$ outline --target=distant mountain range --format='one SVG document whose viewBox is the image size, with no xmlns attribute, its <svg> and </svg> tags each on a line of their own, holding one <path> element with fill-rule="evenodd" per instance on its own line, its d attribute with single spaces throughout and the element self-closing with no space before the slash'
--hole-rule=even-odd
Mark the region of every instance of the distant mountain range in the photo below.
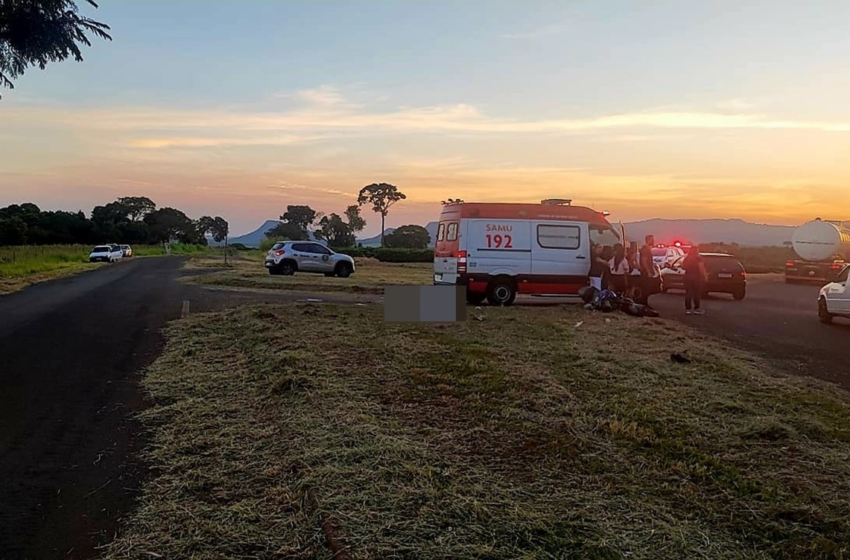
<svg viewBox="0 0 850 560">
<path fill-rule="evenodd" d="M 752 223 L 737 219 L 672 220 L 664 219 L 653 219 L 642 221 L 624 223 L 629 240 L 642 240 L 647 234 L 654 234 L 658 243 L 672 243 L 677 240 L 686 243 L 708 243 L 712 242 L 737 243 L 743 246 L 780 246 L 791 241 L 794 226 L 780 226 Z M 269 220 L 251 233 L 231 238 L 229 243 L 241 243 L 249 247 L 258 247 L 266 232 L 278 224 L 278 220 Z M 358 243 L 366 247 L 380 246 L 380 234 L 373 237 L 358 239 Z M 429 222 L 425 227 L 430 234 L 432 247 L 437 234 L 438 222 Z M 386 228 L 385 235 L 393 232 L 396 228 Z"/>
<path fill-rule="evenodd" d="M 258 247 L 265 237 L 266 232 L 273 228 L 281 223 L 279 220 L 268 220 L 255 230 L 249 233 L 234 237 L 229 239 L 229 244 L 239 243 L 243 244 L 247 247 Z M 310 236 L 311 239 L 315 239 L 311 231 Z"/>
</svg>

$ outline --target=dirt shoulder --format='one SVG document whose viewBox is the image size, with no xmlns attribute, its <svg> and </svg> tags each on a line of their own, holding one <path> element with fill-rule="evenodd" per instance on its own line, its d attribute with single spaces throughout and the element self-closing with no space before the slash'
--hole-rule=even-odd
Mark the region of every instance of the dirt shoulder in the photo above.
<svg viewBox="0 0 850 560">
<path fill-rule="evenodd" d="M 689 558 L 841 558 L 850 542 L 846 496 L 850 494 L 850 396 L 828 385 L 764 370 L 754 358 L 667 321 L 592 314 L 574 308 L 483 308 L 480 321 L 451 325 L 395 325 L 383 323 L 380 306 L 252 305 L 232 311 L 191 316 L 168 327 L 166 349 L 142 381 L 155 405 L 141 416 L 153 436 L 145 458 L 158 474 L 145 486 L 139 510 L 108 552 L 108 558 L 258 557 L 331 558 L 328 536 L 352 558 Z M 682 352 L 692 363 L 673 363 L 670 351 Z"/>
</svg>

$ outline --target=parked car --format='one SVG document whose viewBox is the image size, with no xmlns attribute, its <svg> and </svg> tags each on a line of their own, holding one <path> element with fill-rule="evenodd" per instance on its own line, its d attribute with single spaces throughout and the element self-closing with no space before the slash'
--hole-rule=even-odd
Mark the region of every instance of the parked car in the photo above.
<svg viewBox="0 0 850 560">
<path fill-rule="evenodd" d="M 117 262 L 123 258 L 123 251 L 118 245 L 100 245 L 94 247 L 91 252 L 89 258 L 90 262 Z"/>
<path fill-rule="evenodd" d="M 742 264 L 731 255 L 720 253 L 702 253 L 708 278 L 705 284 L 704 295 L 712 293 L 729 293 L 737 300 L 743 300 L 746 295 L 746 272 Z M 662 291 L 666 292 L 671 289 L 684 290 L 684 270 L 682 266 L 685 256 L 677 258 L 661 270 L 662 286 Z"/>
<path fill-rule="evenodd" d="M 707 296 L 710 293 L 727 293 L 732 295 L 735 300 L 742 300 L 746 297 L 747 277 L 745 268 L 734 256 L 722 253 L 702 253 L 708 277 L 704 292 Z"/>
<path fill-rule="evenodd" d="M 128 245 L 120 245 L 120 247 L 123 253 L 123 258 L 131 257 L 133 256 L 133 252 L 132 248 Z"/>
<path fill-rule="evenodd" d="M 685 257 L 678 257 L 661 269 L 662 292 L 666 293 L 667 291 L 672 289 L 679 290 L 684 290 L 684 269 L 681 267 Z"/>
<path fill-rule="evenodd" d="M 338 253 L 316 242 L 302 241 L 286 241 L 277 243 L 269 250 L 265 259 L 265 266 L 271 275 L 291 275 L 297 272 L 323 273 L 330 277 L 335 276 L 346 278 L 355 272 L 354 260 L 350 256 Z"/>
<path fill-rule="evenodd" d="M 835 317 L 839 317 L 850 318 L 850 290 L 847 285 L 850 274 L 850 265 L 846 265 L 838 274 L 833 282 L 831 282 L 820 289 L 818 300 L 818 314 L 822 323 L 831 323 Z"/>
<path fill-rule="evenodd" d="M 684 257 L 686 253 L 682 248 L 675 246 L 668 247 L 656 247 L 652 249 L 653 262 L 662 269 L 667 265 L 671 264 L 678 259 Z"/>
</svg>

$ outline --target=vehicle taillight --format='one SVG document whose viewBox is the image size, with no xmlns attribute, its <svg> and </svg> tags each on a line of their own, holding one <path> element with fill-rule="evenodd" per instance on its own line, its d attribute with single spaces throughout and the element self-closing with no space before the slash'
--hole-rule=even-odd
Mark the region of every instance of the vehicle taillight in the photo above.
<svg viewBox="0 0 850 560">
<path fill-rule="evenodd" d="M 786 267 L 789 268 L 796 266 L 794 265 L 796 264 L 792 261 L 787 261 L 786 263 Z"/>
<path fill-rule="evenodd" d="M 834 270 L 840 270 L 845 266 L 842 264 L 835 263 L 831 265 L 831 269 Z"/>
<path fill-rule="evenodd" d="M 465 274 L 467 271 L 467 251 L 457 251 L 457 270 L 459 274 Z"/>
<path fill-rule="evenodd" d="M 283 250 L 276 250 L 274 254 L 277 256 L 281 256 L 285 254 L 285 251 Z"/>
</svg>

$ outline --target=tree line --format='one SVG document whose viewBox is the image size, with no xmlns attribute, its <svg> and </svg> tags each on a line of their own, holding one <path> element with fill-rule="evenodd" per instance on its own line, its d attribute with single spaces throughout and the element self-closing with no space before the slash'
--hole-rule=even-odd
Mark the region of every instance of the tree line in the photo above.
<svg viewBox="0 0 850 560">
<path fill-rule="evenodd" d="M 197 220 L 193 220 L 180 210 L 168 207 L 158 208 L 152 200 L 146 197 L 123 197 L 102 206 L 96 206 L 88 217 L 83 212 L 43 211 L 34 203 L 13 204 L 0 209 L 0 245 L 92 244 L 106 243 L 145 244 L 156 244 L 174 241 L 190 244 L 207 245 L 207 233 L 217 242 L 225 241 L 230 230 L 227 221 L 220 217 L 204 216 Z"/>
<path fill-rule="evenodd" d="M 373 183 L 362 188 L 358 195 L 357 204 L 348 206 L 342 216 L 335 213 L 326 215 L 313 209 L 308 205 L 288 205 L 285 213 L 280 216 L 281 223 L 266 232 L 266 238 L 277 240 L 306 240 L 312 237 L 326 242 L 331 247 L 338 248 L 353 247 L 356 242 L 356 234 L 362 231 L 366 225 L 366 220 L 360 215 L 361 205 L 371 205 L 373 211 L 381 216 L 381 246 L 397 248 L 426 248 L 430 241 L 430 236 L 425 228 L 417 225 L 406 225 L 398 228 L 388 235 L 384 235 L 386 217 L 391 207 L 399 201 L 406 199 L 406 195 L 394 185 L 383 183 Z"/>
</svg>

